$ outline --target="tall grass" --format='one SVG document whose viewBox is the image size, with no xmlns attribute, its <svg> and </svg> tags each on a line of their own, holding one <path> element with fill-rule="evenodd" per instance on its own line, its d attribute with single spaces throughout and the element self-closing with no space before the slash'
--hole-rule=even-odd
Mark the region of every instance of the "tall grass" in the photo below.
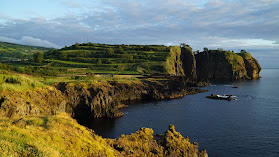
<svg viewBox="0 0 279 157">
<path fill-rule="evenodd" d="M 0 157 L 13 156 L 47 156 L 51 157 L 56 156 L 71 156 L 75 157 L 84 156 L 118 156 L 111 146 L 109 146 L 105 139 L 101 137 L 96 135 L 93 131 L 86 128 L 80 125 L 73 119 L 65 113 L 61 113 L 53 116 L 39 117 L 26 117 L 18 120 L 14 119 L 0 119 Z"/>
<path fill-rule="evenodd" d="M 34 89 L 38 87 L 42 88 L 44 85 L 36 80 L 29 78 L 25 76 L 20 75 L 16 75 L 0 74 L 0 91 L 4 91 L 8 90 L 11 91 L 21 91 L 30 89 Z"/>
</svg>

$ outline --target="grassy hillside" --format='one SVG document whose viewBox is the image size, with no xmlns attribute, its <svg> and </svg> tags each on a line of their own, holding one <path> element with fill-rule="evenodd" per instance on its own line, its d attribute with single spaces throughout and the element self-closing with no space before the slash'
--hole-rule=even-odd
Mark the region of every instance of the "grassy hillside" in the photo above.
<svg viewBox="0 0 279 157">
<path fill-rule="evenodd" d="M 36 52 L 46 52 L 50 50 L 53 50 L 53 48 L 49 48 L 33 46 L 23 45 L 16 44 L 4 42 L 0 42 L 0 61 L 7 60 L 27 59 L 31 59 L 33 54 Z"/>
<path fill-rule="evenodd" d="M 106 140 L 99 136 L 94 133 L 94 131 L 88 129 L 80 125 L 66 113 L 62 113 L 54 116 L 49 116 L 29 117 L 18 119 L 0 119 L 0 138 L 1 136 L 0 145 L 0 156 L 68 156 L 118 156 L 116 151 L 108 144 Z"/>
<path fill-rule="evenodd" d="M 4 74 L 0 74 L 0 91 L 23 91 L 36 88 L 39 87 L 43 87 L 44 85 L 35 79 L 21 75 L 14 75 Z"/>
<path fill-rule="evenodd" d="M 170 47 L 162 45 L 117 45 L 99 44 L 88 43 L 84 44 L 76 44 L 69 47 L 65 47 L 59 50 L 55 50 L 47 52 L 44 57 L 48 62 L 52 63 L 53 66 L 62 67 L 87 68 L 94 70 L 111 71 L 115 71 L 121 73 L 127 73 L 128 70 L 132 74 L 137 74 L 160 73 L 165 73 L 166 71 L 164 67 L 165 62 L 167 58 L 170 54 Z"/>
<path fill-rule="evenodd" d="M 116 139 L 106 139 L 95 134 L 94 131 L 85 127 L 80 125 L 66 113 L 60 113 L 55 115 L 28 117 L 17 119 L 0 119 L 0 157 L 13 156 L 43 156 L 50 157 L 67 156 L 71 157 L 90 156 L 99 157 L 110 156 L 108 157 L 119 156 L 199 156 L 204 157 L 208 156 L 206 150 L 198 151 L 198 144 L 194 142 L 193 145 L 188 138 L 184 138 L 179 132 L 176 132 L 174 126 L 170 125 L 169 130 L 166 131 L 165 135 L 155 135 L 152 129 L 146 128 L 142 128 L 138 131 L 129 135 L 122 135 Z"/>
</svg>

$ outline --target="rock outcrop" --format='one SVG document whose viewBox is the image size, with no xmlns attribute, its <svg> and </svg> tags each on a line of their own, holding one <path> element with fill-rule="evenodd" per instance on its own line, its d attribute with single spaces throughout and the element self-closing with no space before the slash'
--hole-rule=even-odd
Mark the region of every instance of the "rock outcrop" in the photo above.
<svg viewBox="0 0 279 157">
<path fill-rule="evenodd" d="M 247 72 L 247 76 L 251 79 L 255 79 L 260 78 L 260 75 L 261 67 L 258 62 L 255 58 L 253 58 L 251 54 L 246 52 L 242 52 L 237 54 L 239 55 L 244 59 L 245 67 Z"/>
<path fill-rule="evenodd" d="M 192 48 L 190 47 L 182 47 L 181 50 L 181 58 L 180 56 L 183 66 L 183 68 L 185 76 L 191 80 L 195 80 L 197 79 L 196 68 L 196 62 L 195 57 L 192 51 Z"/>
<path fill-rule="evenodd" d="M 167 57 L 165 64 L 165 68 L 167 73 L 174 76 L 185 76 L 185 73 L 183 67 L 183 63 L 181 59 L 181 48 L 178 46 L 171 46 L 170 48 L 169 57 Z"/>
<path fill-rule="evenodd" d="M 110 118 L 122 116 L 124 114 L 118 109 L 126 104 L 128 104 L 135 101 L 139 101 L 171 99 L 182 97 L 187 94 L 194 94 L 202 91 L 202 90 L 191 88 L 187 80 L 183 77 L 173 77 L 170 79 L 158 81 L 150 81 L 146 80 L 142 81 L 135 81 L 123 83 L 117 82 L 103 82 L 86 85 L 84 84 L 77 84 L 57 83 L 56 88 L 62 92 L 67 103 L 67 111 L 77 118 L 88 117 L 96 118 L 101 117 L 108 117 Z"/>
<path fill-rule="evenodd" d="M 239 80 L 244 79 L 249 79 L 260 78 L 259 74 L 261 70 L 260 66 L 257 61 L 257 60 L 252 57 L 249 53 L 240 53 L 238 54 L 233 52 L 227 51 L 213 50 L 209 50 L 211 51 L 207 51 L 196 54 L 197 74 L 198 81 L 207 81 L 213 79 Z"/>
<path fill-rule="evenodd" d="M 196 72 L 196 62 L 195 57 L 190 46 L 181 47 L 177 46 L 174 46 L 170 47 L 170 55 L 167 59 L 165 64 L 165 68 L 168 74 L 172 75 L 173 76 L 183 76 L 189 79 L 190 80 L 196 80 L 197 77 Z"/>
<path fill-rule="evenodd" d="M 129 135 L 122 135 L 116 139 L 112 139 L 110 142 L 112 147 L 120 152 L 124 156 L 183 156 L 188 157 L 192 156 L 201 157 L 207 157 L 208 155 L 205 149 L 198 151 L 198 145 L 195 141 L 192 145 L 188 137 L 184 138 L 179 132 L 176 132 L 174 126 L 170 124 L 169 128 L 164 135 L 154 134 L 152 129 L 146 128 L 142 128 L 138 131 Z"/>
<path fill-rule="evenodd" d="M 57 83 L 54 87 L 48 86 L 45 88 L 39 88 L 34 90 L 24 91 L 5 91 L 0 93 L 0 116 L 7 117 L 22 117 L 31 115 L 50 114 L 54 114 L 60 112 L 66 112 L 77 118 L 80 117 L 95 118 L 102 117 L 106 117 L 110 118 L 123 116 L 123 112 L 120 112 L 119 108 L 134 101 L 149 100 L 155 100 L 172 99 L 182 97 L 187 94 L 194 94 L 203 91 L 201 90 L 192 88 L 193 84 L 183 77 L 172 77 L 162 80 L 154 80 L 150 79 L 139 81 L 134 81 L 122 83 L 118 82 L 102 82 L 89 84 L 77 83 L 79 84 L 65 83 Z"/>
<path fill-rule="evenodd" d="M 34 90 L 24 91 L 4 91 L 0 92 L 0 117 L 23 117 L 33 115 L 50 114 L 54 114 L 60 112 L 64 112 L 66 108 L 67 105 L 61 92 L 56 89 L 53 87 L 46 87 L 48 88 Z"/>
<path fill-rule="evenodd" d="M 103 138 L 95 133 L 94 131 L 79 124 L 69 114 L 63 113 L 59 113 L 55 115 L 49 115 L 31 116 L 18 119 L 19 118 L 1 119 L 0 124 L 0 146 L 1 156 L 63 156 L 87 156 L 102 157 L 106 156 L 110 157 L 135 156 L 173 156 L 196 157 L 206 157 L 208 156 L 205 149 L 198 151 L 198 143 L 190 143 L 188 136 L 185 139 L 180 133 L 175 131 L 174 126 L 170 126 L 169 130 L 163 135 L 158 135 L 154 134 L 152 129 L 146 128 L 142 128 L 138 131 L 129 135 L 123 135 L 115 139 L 109 139 Z"/>
<path fill-rule="evenodd" d="M 257 60 L 251 56 L 251 54 L 244 51 L 240 53 L 236 53 L 228 51 L 218 50 L 206 50 L 202 52 L 195 55 L 192 51 L 192 48 L 188 45 L 181 46 L 183 47 L 175 46 L 170 47 L 170 51 L 169 55 L 166 60 L 165 65 L 165 69 L 166 73 L 172 76 L 182 76 L 197 83 L 206 85 L 210 80 L 224 79 L 228 80 L 232 80 L 251 79 L 260 78 L 260 74 L 261 68 Z"/>
</svg>

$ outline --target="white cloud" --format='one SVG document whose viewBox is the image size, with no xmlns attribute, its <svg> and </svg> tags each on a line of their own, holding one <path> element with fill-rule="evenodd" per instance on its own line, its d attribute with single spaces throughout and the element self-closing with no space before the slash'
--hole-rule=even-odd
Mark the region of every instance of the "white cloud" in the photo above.
<svg viewBox="0 0 279 157">
<path fill-rule="evenodd" d="M 28 36 L 24 36 L 19 40 L 11 38 L 1 36 L 0 39 L 0 41 L 12 43 L 15 43 L 25 45 L 38 46 L 45 47 L 58 48 L 60 47 L 46 40 L 42 40 L 37 38 L 35 38 Z"/>
<path fill-rule="evenodd" d="M 16 19 L 9 19 L 8 23 L 0 25 L 0 36 L 4 36 L 15 39 L 25 36 L 36 37 L 47 41 L 36 41 L 32 40 L 32 43 L 42 43 L 51 42 L 61 46 L 73 44 L 80 41 L 82 36 L 85 37 L 88 35 L 91 42 L 112 43 L 139 44 L 162 44 L 186 42 L 194 48 L 199 49 L 205 46 L 216 45 L 220 47 L 245 47 L 243 46 L 254 48 L 261 47 L 274 49 L 279 46 L 275 44 L 262 44 L 261 41 L 279 41 L 279 9 L 279 0 L 249 0 L 245 1 L 233 0 L 226 0 L 222 1 L 214 0 L 203 0 L 201 4 L 193 0 L 186 1 L 182 0 L 174 0 L 170 1 L 164 0 L 155 0 L 151 1 L 147 0 L 138 1 L 130 0 L 98 0 L 94 3 L 87 1 L 78 2 L 71 0 L 60 0 L 61 4 L 71 8 L 74 7 L 75 12 L 62 17 L 58 15 L 50 20 L 35 18 L 23 21 Z M 247 39 L 258 41 L 251 44 Z"/>
</svg>

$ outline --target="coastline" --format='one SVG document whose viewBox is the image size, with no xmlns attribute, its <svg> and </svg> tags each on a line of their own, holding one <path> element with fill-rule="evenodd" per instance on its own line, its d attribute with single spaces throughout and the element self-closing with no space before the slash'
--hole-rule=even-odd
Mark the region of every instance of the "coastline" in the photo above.
<svg viewBox="0 0 279 157">
<path fill-rule="evenodd" d="M 41 153 L 49 156 L 54 155 L 50 153 L 74 154 L 78 151 L 88 155 L 99 156 L 113 156 L 142 155 L 169 156 L 173 155 L 178 156 L 196 156 L 207 157 L 208 155 L 205 149 L 199 151 L 197 142 L 190 143 L 189 138 L 184 138 L 180 133 L 175 131 L 174 126 L 171 125 L 164 135 L 160 135 L 154 134 L 152 129 L 146 128 L 142 128 L 138 131 L 129 135 L 123 135 L 115 139 L 108 139 L 98 136 L 94 131 L 79 124 L 73 119 L 77 119 L 84 115 L 88 118 L 100 118 L 98 117 L 113 118 L 123 116 L 123 113 L 118 109 L 133 101 L 153 101 L 169 99 L 177 99 L 189 94 L 196 94 L 205 90 L 195 89 L 196 83 L 188 80 L 182 77 L 173 77 L 163 80 L 150 80 L 125 82 L 101 82 L 89 84 L 80 83 L 76 84 L 66 83 L 58 83 L 53 86 L 49 86 L 26 91 L 9 91 L 1 92 L 1 106 L 0 115 L 2 118 L 2 128 L 9 135 L 5 135 L 9 139 L 14 129 L 19 130 L 20 135 L 32 128 L 32 132 L 35 136 L 29 137 L 29 133 L 25 136 L 36 141 L 37 136 L 46 136 L 43 134 L 53 134 L 53 129 L 56 129 L 56 137 L 49 136 L 59 143 L 57 139 L 64 138 L 67 140 L 63 142 L 76 148 L 69 150 L 65 149 L 64 144 L 59 146 L 60 151 L 58 153 L 56 148 L 54 148 L 53 144 L 41 139 L 35 143 L 30 143 L 25 138 L 20 141 L 28 146 L 21 150 L 4 150 L 8 154 L 34 155 L 36 156 Z M 82 150 L 82 147 L 75 146 L 76 137 L 69 138 L 70 134 L 64 132 L 70 129 L 73 134 L 80 134 L 76 128 L 90 131 L 84 135 L 85 131 L 78 136 L 84 138 L 98 146 L 98 149 L 91 146 L 86 146 L 86 141 L 84 141 L 84 147 L 88 147 L 88 150 Z M 42 149 L 41 142 L 46 143 L 46 148 Z M 34 148 L 37 151 L 27 151 Z M 67 125 L 75 126 L 73 129 Z M 51 153 L 44 152 L 49 149 Z M 13 145 L 13 142 L 8 143 Z M 88 134 L 93 137 L 87 136 Z"/>
</svg>

